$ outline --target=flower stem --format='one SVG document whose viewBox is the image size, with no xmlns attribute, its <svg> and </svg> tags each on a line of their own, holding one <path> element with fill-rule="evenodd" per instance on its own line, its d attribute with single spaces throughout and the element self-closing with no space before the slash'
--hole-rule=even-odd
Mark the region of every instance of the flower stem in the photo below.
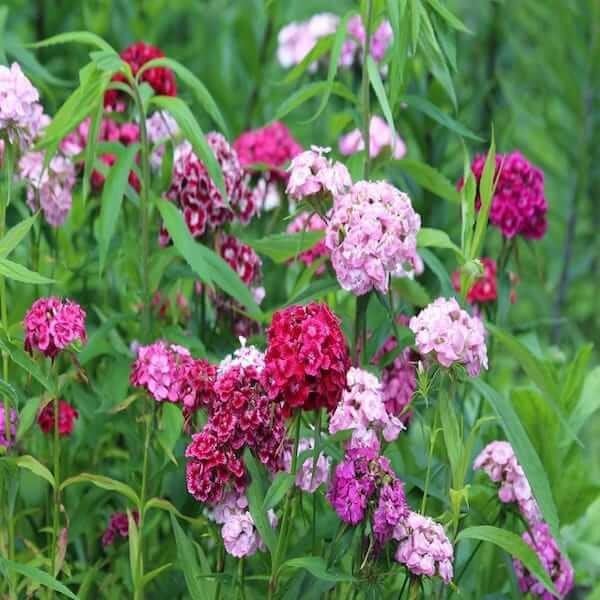
<svg viewBox="0 0 600 600">
<path fill-rule="evenodd" d="M 424 514 L 425 512 L 428 494 L 429 484 L 430 484 L 431 468 L 433 458 L 433 454 L 437 432 L 437 427 L 439 404 L 435 408 L 434 417 L 433 428 L 431 434 L 430 441 L 430 445 L 426 475 L 423 495 L 421 507 L 421 513 Z"/>
<path fill-rule="evenodd" d="M 370 162 L 369 142 L 370 136 L 370 88 L 368 70 L 368 60 L 370 53 L 370 48 L 373 11 L 373 4 L 372 0 L 367 0 L 367 15 L 365 25 L 365 33 L 366 37 L 365 44 L 362 68 L 361 94 L 362 98 L 362 122 L 363 130 L 362 135 L 364 144 L 365 152 L 363 167 L 363 177 L 365 180 L 369 178 Z"/>
<path fill-rule="evenodd" d="M 57 553 L 60 506 L 60 486 L 61 482 L 60 465 L 60 452 L 61 448 L 59 434 L 59 402 L 58 393 L 55 393 L 52 401 L 54 406 L 53 450 L 53 475 L 55 483 L 53 498 L 53 514 L 51 560 L 51 576 L 57 577 Z M 50 599 L 54 596 L 54 592 L 50 592 Z"/>
</svg>

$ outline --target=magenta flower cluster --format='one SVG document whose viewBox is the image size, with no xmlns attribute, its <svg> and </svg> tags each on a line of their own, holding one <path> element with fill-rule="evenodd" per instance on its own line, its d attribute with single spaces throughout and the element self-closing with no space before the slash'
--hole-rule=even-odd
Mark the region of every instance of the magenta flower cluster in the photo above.
<svg viewBox="0 0 600 600">
<path fill-rule="evenodd" d="M 23 324 L 25 332 L 24 348 L 31 353 L 37 351 L 46 356 L 53 359 L 63 350 L 76 343 L 85 343 L 87 338 L 85 326 L 86 313 L 78 304 L 69 300 L 61 300 L 56 297 L 47 297 L 36 300 L 25 315 Z"/>
<path fill-rule="evenodd" d="M 360 15 L 356 15 L 349 19 L 347 26 L 347 30 L 348 36 L 342 48 L 340 61 L 343 66 L 350 67 L 354 64 L 361 63 L 367 38 L 365 25 Z M 385 55 L 393 40 L 393 32 L 392 27 L 389 21 L 383 20 L 371 35 L 369 52 L 374 61 L 378 63 L 384 59 Z"/>
<path fill-rule="evenodd" d="M 102 544 L 105 548 L 115 542 L 119 537 L 124 539 L 128 537 L 129 533 L 129 525 L 127 513 L 123 512 L 116 512 L 110 516 L 108 525 L 102 537 Z M 132 513 L 133 519 L 137 526 L 139 523 L 139 512 L 135 509 Z"/>
<path fill-rule="evenodd" d="M 309 493 L 313 493 L 323 484 L 329 480 L 330 459 L 320 451 L 315 462 L 313 454 L 307 458 L 297 467 L 295 483 L 298 488 Z M 293 448 L 291 443 L 287 443 L 283 451 L 282 458 L 283 471 L 291 472 Z M 308 451 L 312 451 L 314 447 L 314 438 L 300 438 L 298 445 L 298 454 L 300 455 Z"/>
<path fill-rule="evenodd" d="M 388 413 L 383 396 L 381 383 L 376 376 L 362 369 L 351 367 L 347 373 L 347 387 L 343 393 L 341 401 L 330 419 L 329 430 L 331 434 L 348 429 L 359 430 L 372 430 L 378 434 L 383 435 L 384 439 L 389 442 L 395 440 L 404 427 L 401 421 L 396 417 Z"/>
<path fill-rule="evenodd" d="M 327 228 L 325 243 L 331 254 L 332 263 L 341 287 L 357 295 L 362 295 L 374 289 L 383 293 L 387 292 L 391 276 L 411 276 L 422 271 L 423 265 L 416 248 L 416 237 L 421 225 L 420 217 L 413 209 L 409 197 L 384 181 L 375 182 L 361 181 L 353 185 L 349 193 L 335 196 L 333 208 Z"/>
<path fill-rule="evenodd" d="M 331 149 L 312 146 L 310 150 L 303 152 L 295 157 L 288 168 L 290 174 L 286 191 L 290 198 L 297 201 L 318 196 L 330 197 L 334 198 L 347 192 L 352 184 L 351 176 L 346 167 L 341 163 L 329 159 L 325 156 Z"/>
<path fill-rule="evenodd" d="M 574 570 L 568 559 L 562 554 L 556 541 L 551 534 L 549 526 L 543 522 L 538 522 L 533 525 L 529 531 L 524 533 L 522 539 L 536 552 L 541 564 L 552 580 L 559 598 L 565 598 L 574 587 Z M 514 558 L 513 562 L 520 589 L 524 594 L 530 594 L 532 598 L 539 598 L 543 600 L 554 600 L 556 596 L 550 593 L 536 577 L 530 573 L 524 565 L 518 560 Z"/>
<path fill-rule="evenodd" d="M 395 135 L 384 119 L 377 115 L 371 117 L 369 128 L 369 156 L 373 158 L 377 157 L 384 149 L 389 149 L 392 157 L 398 160 L 404 157 L 406 153 L 406 147 L 404 141 Z M 346 134 L 341 137 L 338 142 L 339 150 L 342 155 L 349 156 L 365 149 L 362 131 L 357 128 Z"/>
<path fill-rule="evenodd" d="M 463 364 L 470 376 L 477 376 L 482 369 L 487 369 L 488 364 L 484 325 L 478 316 L 470 316 L 465 310 L 461 309 L 455 298 L 448 299 L 440 297 L 427 306 L 417 315 L 411 318 L 409 326 L 415 335 L 416 347 L 418 352 L 424 357 L 431 355 L 443 367 L 449 368 L 456 364 Z"/>
<path fill-rule="evenodd" d="M 19 421 L 18 414 L 14 409 L 9 409 L 9 438 L 6 437 L 6 415 L 3 403 L 0 403 L 0 445 L 6 449 L 7 449 L 13 446 L 15 441 L 18 422 Z"/>
</svg>

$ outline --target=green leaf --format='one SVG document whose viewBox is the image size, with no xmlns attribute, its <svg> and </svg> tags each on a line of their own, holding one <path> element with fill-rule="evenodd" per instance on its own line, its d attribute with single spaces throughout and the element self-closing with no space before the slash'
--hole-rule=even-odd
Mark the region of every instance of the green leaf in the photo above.
<svg viewBox="0 0 600 600">
<path fill-rule="evenodd" d="M 244 234 L 238 236 L 243 242 L 249 245 L 259 253 L 269 257 L 278 263 L 283 263 L 297 256 L 301 253 L 312 248 L 320 241 L 324 238 L 325 231 L 303 231 L 296 233 L 284 233 L 274 234 L 258 239 L 253 239 L 249 238 Z"/>
<path fill-rule="evenodd" d="M 37 416 L 39 407 L 41 402 L 41 397 L 34 397 L 29 399 L 28 399 L 24 406 L 21 410 L 19 416 L 19 422 L 17 432 L 17 440 L 21 440 L 33 424 Z"/>
<path fill-rule="evenodd" d="M 330 86 L 327 81 L 318 81 L 307 84 L 295 92 L 285 100 L 282 103 L 277 110 L 275 115 L 274 120 L 279 120 L 297 108 L 311 98 L 325 92 L 330 89 L 329 93 L 337 95 L 342 97 L 356 105 L 356 97 L 348 88 L 339 82 L 335 82 Z"/>
<path fill-rule="evenodd" d="M 82 194 L 83 202 L 85 203 L 89 194 L 91 173 L 92 174 L 97 153 L 98 141 L 99 133 L 104 111 L 103 96 L 97 100 L 96 108 L 91 110 L 91 120 L 86 147 L 85 146 L 84 169 L 82 183 Z"/>
<path fill-rule="evenodd" d="M 217 104 L 203 82 L 198 78 L 188 69 L 180 63 L 170 58 L 162 57 L 147 62 L 141 67 L 136 76 L 137 80 L 139 81 L 144 72 L 148 69 L 160 66 L 168 68 L 175 72 L 180 79 L 192 90 L 197 100 L 207 113 L 218 126 L 221 130 L 225 137 L 229 138 L 229 131 L 224 118 Z"/>
<path fill-rule="evenodd" d="M 251 482 L 247 489 L 247 496 L 251 515 L 260 534 L 262 539 L 272 555 L 275 551 L 276 545 L 276 538 L 275 533 L 268 519 L 266 511 L 264 510 L 265 502 L 265 489 L 264 480 L 258 464 L 250 451 L 247 449 L 244 453 L 244 459 L 250 475 Z"/>
<path fill-rule="evenodd" d="M 225 203 L 228 204 L 228 197 L 222 172 L 213 151 L 209 145 L 201 128 L 188 105 L 181 98 L 175 97 L 159 96 L 155 96 L 150 99 L 150 103 L 170 113 L 177 122 L 183 135 L 191 144 L 194 152 L 197 156 L 204 164 L 211 178 L 219 190 Z"/>
<path fill-rule="evenodd" d="M 90 53 L 90 57 L 100 70 L 106 71 L 112 74 L 123 70 L 126 64 L 114 50 L 98 50 Z"/>
<path fill-rule="evenodd" d="M 449 11 L 447 7 L 440 2 L 440 0 L 427 0 L 427 1 L 438 15 L 451 27 L 459 31 L 466 33 L 472 33 L 453 13 Z"/>
<path fill-rule="evenodd" d="M 317 42 L 308 54 L 304 57 L 302 61 L 296 65 L 287 74 L 281 82 L 282 85 L 293 83 L 303 75 L 310 65 L 311 65 L 330 50 L 334 41 L 334 35 L 330 34 L 319 38 Z"/>
<path fill-rule="evenodd" d="M 122 201 L 128 182 L 129 174 L 139 147 L 139 144 L 132 144 L 126 148 L 122 154 L 117 158 L 116 163 L 112 166 L 104 183 L 100 208 L 99 241 L 100 270 L 102 274 L 105 265 L 110 243 L 115 231 L 122 205 Z"/>
<path fill-rule="evenodd" d="M 157 435 L 158 441 L 170 460 L 177 466 L 177 460 L 173 454 L 173 450 L 177 441 L 181 435 L 183 423 L 183 416 L 180 408 L 172 403 L 163 403 L 159 431 Z"/>
<path fill-rule="evenodd" d="M 431 247 L 451 249 L 461 257 L 462 257 L 462 251 L 457 245 L 452 242 L 447 233 L 439 229 L 427 228 L 421 228 L 417 235 L 417 243 L 419 248 L 427 247 Z"/>
<path fill-rule="evenodd" d="M 443 391 L 440 395 L 439 415 L 440 414 L 443 435 L 452 475 L 452 487 L 459 490 L 465 482 L 459 481 L 460 469 L 460 461 L 462 450 L 463 442 L 453 402 L 455 398 L 451 398 L 448 391 Z"/>
<path fill-rule="evenodd" d="M 570 418 L 570 423 L 573 431 L 577 433 L 594 413 L 600 409 L 600 366 L 597 366 L 588 373 L 585 379 L 580 398 Z"/>
<path fill-rule="evenodd" d="M 418 282 L 409 278 L 404 277 L 402 278 L 393 278 L 391 284 L 394 289 L 398 291 L 400 297 L 416 307 L 422 307 L 426 306 L 431 302 L 431 298 L 425 288 Z"/>
<path fill-rule="evenodd" d="M 128 532 L 129 544 L 128 542 L 129 554 L 130 570 L 134 586 L 137 590 L 139 583 L 139 566 L 141 566 L 141 562 L 139 554 L 140 553 L 139 538 L 139 529 L 131 511 L 127 508 Z"/>
<path fill-rule="evenodd" d="M 67 479 L 61 484 L 60 489 L 62 490 L 71 485 L 81 483 L 90 483 L 97 487 L 107 490 L 116 492 L 128 498 L 136 507 L 140 508 L 140 499 L 134 490 L 128 485 L 116 480 L 104 476 L 87 473 L 84 473 Z"/>
<path fill-rule="evenodd" d="M 558 539 L 559 535 L 559 525 L 558 516 L 551 489 L 545 470 L 525 430 L 512 406 L 508 400 L 480 379 L 470 379 L 471 384 L 490 404 L 500 419 L 508 440 L 511 444 L 517 456 L 518 460 L 526 475 L 543 516 L 548 523 L 554 536 Z"/>
<path fill-rule="evenodd" d="M 160 575 L 173 567 L 173 563 L 167 563 L 163 565 L 144 574 L 142 581 L 142 587 L 144 587 Z"/>
<path fill-rule="evenodd" d="M 367 58 L 367 71 L 370 82 L 391 132 L 393 143 L 392 151 L 393 151 L 398 139 L 395 128 L 392 111 L 387 98 L 380 74 L 378 66 L 370 55 Z"/>
<path fill-rule="evenodd" d="M 0 257 L 7 257 L 19 244 L 27 234 L 37 219 L 39 213 L 35 213 L 35 214 L 25 219 L 10 229 L 0 241 Z"/>
<path fill-rule="evenodd" d="M 157 204 L 166 227 L 173 240 L 175 246 L 181 255 L 202 281 L 209 285 L 214 284 L 238 301 L 247 311 L 252 318 L 262 321 L 264 316 L 251 294 L 249 289 L 241 280 L 236 272 L 231 269 L 230 265 L 214 252 L 208 248 L 194 241 L 185 223 L 181 212 L 171 203 L 160 199 Z"/>
<path fill-rule="evenodd" d="M 410 21 L 406 16 L 408 11 L 407 4 L 407 0 L 388 0 L 386 2 L 394 34 L 393 37 L 393 45 L 391 51 L 391 63 L 389 81 L 389 97 L 392 110 L 394 112 L 398 104 L 399 99 L 405 80 L 404 76 L 409 49 L 410 25 Z"/>
<path fill-rule="evenodd" d="M 301 304 L 311 300 L 318 299 L 331 292 L 337 291 L 340 289 L 337 280 L 332 277 L 323 277 L 313 283 L 289 300 L 285 305 L 287 306 L 295 304 Z"/>
<path fill-rule="evenodd" d="M 192 600 L 203 600 L 212 597 L 210 582 L 205 581 L 201 583 L 197 577 L 201 572 L 194 549 L 193 544 L 186 535 L 173 514 L 170 514 L 172 527 L 175 537 L 177 549 L 177 564 L 179 569 L 183 572 L 187 586 L 187 588 Z"/>
<path fill-rule="evenodd" d="M 474 539 L 492 543 L 503 549 L 513 557 L 521 561 L 526 568 L 542 583 L 551 594 L 556 594 L 554 586 L 548 574 L 541 564 L 537 555 L 532 548 L 528 545 L 516 534 L 508 530 L 490 526 L 474 526 L 462 530 L 457 537 L 457 541 L 464 539 Z"/>
<path fill-rule="evenodd" d="M 328 570 L 326 561 L 321 557 L 313 556 L 306 556 L 288 560 L 281 565 L 280 570 L 289 569 L 304 569 L 318 579 L 333 582 L 352 582 L 356 579 L 350 575 L 339 572 L 333 572 Z"/>
<path fill-rule="evenodd" d="M 97 35 L 93 33 L 85 31 L 76 31 L 72 32 L 62 33 L 45 39 L 36 43 L 28 44 L 28 47 L 37 48 L 61 44 L 76 43 L 94 46 L 105 51 L 110 51 L 115 54 L 117 54 L 115 50 L 103 39 Z"/>
<path fill-rule="evenodd" d="M 14 459 L 15 465 L 19 467 L 30 471 L 39 477 L 45 480 L 54 488 L 55 486 L 55 481 L 54 477 L 50 471 L 36 459 L 30 455 L 24 455 Z"/>
<path fill-rule="evenodd" d="M 463 137 L 477 141 L 482 141 L 484 140 L 460 123 L 442 111 L 436 106 L 427 100 L 421 97 L 412 95 L 403 95 L 402 100 L 407 103 L 409 108 L 413 108 L 425 114 L 433 120 L 457 134 Z"/>
<path fill-rule="evenodd" d="M 420 32 L 420 24 L 421 13 L 420 0 L 409 0 L 410 18 L 410 39 L 413 56 L 416 53 Z"/>
<path fill-rule="evenodd" d="M 54 386 L 42 371 L 37 363 L 26 353 L 20 348 L 16 347 L 9 343 L 2 334 L 0 337 L 0 349 L 8 354 L 13 362 L 17 364 L 27 371 L 30 375 L 43 385 L 45 389 L 52 393 L 54 392 Z"/>
<path fill-rule="evenodd" d="M 441 293 L 443 296 L 450 297 L 453 295 L 453 289 L 451 281 L 446 269 L 436 256 L 428 249 L 422 248 L 419 252 L 427 267 L 431 269 L 440 283 Z"/>
<path fill-rule="evenodd" d="M 295 478 L 291 473 L 279 472 L 274 478 L 265 495 L 263 505 L 263 510 L 266 511 L 277 506 L 285 496 L 294 483 Z"/>
<path fill-rule="evenodd" d="M 39 569 L 23 563 L 19 563 L 8 560 L 0 556 L 0 569 L 4 572 L 11 571 L 22 575 L 32 582 L 60 593 L 74 600 L 78 600 L 78 597 L 65 586 L 49 574 Z"/>
<path fill-rule="evenodd" d="M 23 283 L 36 284 L 49 284 L 55 281 L 30 270 L 25 267 L 6 258 L 0 258 L 0 275 L 12 280 L 18 281 Z"/>
<path fill-rule="evenodd" d="M 171 514 L 192 524 L 206 524 L 207 520 L 204 516 L 191 517 L 187 516 L 178 511 L 173 504 L 166 500 L 161 498 L 152 498 L 146 502 L 144 510 L 147 511 L 153 508 L 162 510 Z"/>
<path fill-rule="evenodd" d="M 423 162 L 414 159 L 404 158 L 397 162 L 402 171 L 406 172 L 418 185 L 438 196 L 445 199 L 454 204 L 460 204 L 460 194 L 454 185 L 441 173 L 437 170 Z"/>
</svg>

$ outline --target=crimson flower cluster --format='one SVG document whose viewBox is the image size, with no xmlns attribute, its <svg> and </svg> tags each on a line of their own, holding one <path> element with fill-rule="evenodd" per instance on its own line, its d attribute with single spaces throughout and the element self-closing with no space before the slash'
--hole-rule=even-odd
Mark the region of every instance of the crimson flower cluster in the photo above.
<svg viewBox="0 0 600 600">
<path fill-rule="evenodd" d="M 35 350 L 47 357 L 54 359 L 62 350 L 78 342 L 84 343 L 87 338 L 85 326 L 86 313 L 78 304 L 69 300 L 61 300 L 56 297 L 47 297 L 36 300 L 26 314 L 23 322 L 25 333 L 24 347 L 26 351 L 32 354 Z"/>
<path fill-rule="evenodd" d="M 123 512 L 116 512 L 111 515 L 107 528 L 102 537 L 102 544 L 105 548 L 114 543 L 117 537 L 123 538 L 127 538 L 129 533 L 129 525 L 127 513 Z M 136 524 L 139 524 L 139 512 L 134 509 L 132 516 Z"/>
<path fill-rule="evenodd" d="M 496 261 L 490 258 L 485 257 L 480 259 L 483 267 L 483 275 L 474 282 L 467 294 L 467 301 L 471 304 L 483 304 L 495 302 L 497 298 L 497 270 Z M 460 271 L 455 271 L 452 275 L 452 283 L 455 290 L 459 292 L 461 288 L 460 275 Z"/>
<path fill-rule="evenodd" d="M 59 402 L 58 427 L 60 437 L 67 437 L 71 435 L 73 431 L 75 423 L 79 416 L 78 411 L 70 404 L 66 401 L 61 399 Z M 38 416 L 38 424 L 43 433 L 48 434 L 53 433 L 55 428 L 55 416 L 54 403 L 50 402 L 43 407 Z"/>
<path fill-rule="evenodd" d="M 152 45 L 141 42 L 135 42 L 123 50 L 120 55 L 123 61 L 129 65 L 134 76 L 136 76 L 141 67 L 150 61 L 165 56 L 162 50 Z M 173 72 L 165 67 L 153 67 L 144 71 L 141 77 L 141 81 L 149 84 L 157 95 L 172 96 L 177 96 L 177 87 Z M 109 90 L 105 91 L 104 103 L 105 107 L 111 110 L 121 111 L 125 109 L 128 96 L 118 90 Z M 111 81 L 125 83 L 127 78 L 121 73 L 116 73 Z"/>
<path fill-rule="evenodd" d="M 267 333 L 268 345 L 265 357 L 265 385 L 270 398 L 283 404 L 285 415 L 289 415 L 296 409 L 311 410 L 325 407 L 330 412 L 337 407 L 346 384 L 346 375 L 350 362 L 347 345 L 338 319 L 325 304 L 314 302 L 304 306 L 295 305 L 276 311 Z"/>
</svg>

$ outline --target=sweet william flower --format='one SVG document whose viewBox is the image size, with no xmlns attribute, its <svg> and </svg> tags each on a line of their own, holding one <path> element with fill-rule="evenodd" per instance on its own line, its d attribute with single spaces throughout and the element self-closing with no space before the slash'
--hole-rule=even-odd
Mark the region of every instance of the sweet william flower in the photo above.
<svg viewBox="0 0 600 600">
<path fill-rule="evenodd" d="M 75 423 L 79 416 L 78 411 L 69 403 L 61 399 L 59 403 L 58 428 L 60 437 L 67 437 L 71 435 L 73 431 Z M 48 402 L 39 413 L 37 421 L 39 426 L 43 433 L 48 434 L 53 433 L 55 428 L 55 402 Z"/>
<path fill-rule="evenodd" d="M 295 483 L 297 487 L 304 491 L 312 494 L 318 489 L 320 485 L 326 483 L 329 478 L 330 459 L 321 452 L 317 456 L 316 463 L 312 455 L 307 458 L 298 466 Z M 291 443 L 287 443 L 282 456 L 283 467 L 286 472 L 291 472 L 293 447 Z M 298 455 L 313 449 L 314 447 L 314 438 L 303 438 L 299 440 L 298 449 Z"/>
<path fill-rule="evenodd" d="M 18 414 L 15 409 L 9 409 L 9 438 L 6 437 L 6 416 L 4 404 L 0 402 L 0 445 L 6 449 L 7 449 L 13 446 L 16 438 L 17 427 L 19 419 Z"/>
<path fill-rule="evenodd" d="M 406 153 L 406 147 L 404 141 L 397 136 L 394 140 L 394 135 L 392 131 L 385 120 L 375 114 L 371 119 L 369 129 L 369 156 L 373 158 L 377 157 L 384 149 L 389 148 L 393 158 L 398 160 L 404 157 Z M 362 133 L 360 129 L 355 129 L 340 138 L 338 144 L 341 155 L 349 156 L 365 149 L 365 147 Z"/>
<path fill-rule="evenodd" d="M 104 548 L 114 543 L 118 537 L 125 539 L 129 534 L 129 523 L 127 513 L 123 512 L 116 512 L 110 516 L 108 525 L 102 537 L 102 544 Z M 139 524 L 139 512 L 134 509 L 132 516 L 136 524 Z"/>
</svg>

